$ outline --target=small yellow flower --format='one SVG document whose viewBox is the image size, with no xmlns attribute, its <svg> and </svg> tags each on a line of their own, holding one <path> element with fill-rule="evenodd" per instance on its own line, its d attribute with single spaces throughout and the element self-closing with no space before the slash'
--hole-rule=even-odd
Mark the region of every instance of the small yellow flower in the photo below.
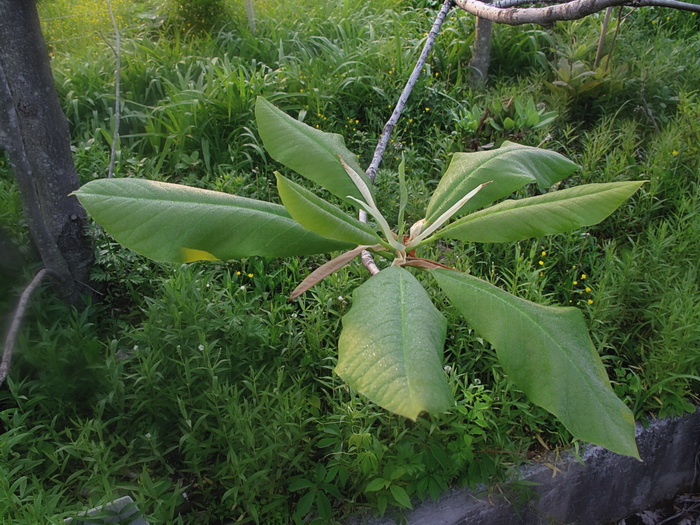
<svg viewBox="0 0 700 525">
<path fill-rule="evenodd" d="M 679 151 L 675 149 L 671 152 L 672 156 L 677 156 L 679 155 Z"/>
<path fill-rule="evenodd" d="M 430 109 L 429 107 L 425 107 L 425 111 L 427 112 L 431 110 Z"/>
<path fill-rule="evenodd" d="M 586 292 L 590 292 L 593 290 L 589 287 L 586 287 L 585 290 Z"/>
<path fill-rule="evenodd" d="M 248 273 L 247 275 L 249 278 L 253 278 L 254 276 L 254 274 L 253 273 Z"/>
<path fill-rule="evenodd" d="M 238 276 L 242 275 L 241 274 L 241 271 L 237 271 L 236 274 Z"/>
<path fill-rule="evenodd" d="M 537 263 L 541 266 L 543 266 L 545 264 L 544 261 L 541 260 Z"/>
<path fill-rule="evenodd" d="M 581 275 L 580 279 L 583 280 L 584 280 L 588 277 L 587 276 L 586 274 L 581 274 Z"/>
<path fill-rule="evenodd" d="M 541 254 L 543 257 L 547 256 L 547 252 L 546 251 L 542 251 Z"/>
<path fill-rule="evenodd" d="M 590 305 L 591 305 L 595 302 L 591 299 L 590 299 L 586 302 Z"/>
<path fill-rule="evenodd" d="M 573 281 L 573 285 L 577 285 L 578 283 L 578 281 Z"/>
</svg>

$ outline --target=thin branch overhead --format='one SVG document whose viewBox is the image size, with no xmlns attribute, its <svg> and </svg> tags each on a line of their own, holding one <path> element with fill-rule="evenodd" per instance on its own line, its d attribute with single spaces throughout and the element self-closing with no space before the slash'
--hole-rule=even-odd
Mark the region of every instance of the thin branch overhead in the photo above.
<svg viewBox="0 0 700 525">
<path fill-rule="evenodd" d="M 455 5 L 461 9 L 473 15 L 499 23 L 511 25 L 519 25 L 531 23 L 542 25 L 549 25 L 559 21 L 579 19 L 615 6 L 641 7 L 661 7 L 696 12 L 700 13 L 700 4 L 686 2 L 675 0 L 578 0 L 541 7 L 532 7 L 513 9 L 514 6 L 535 3 L 522 0 L 502 0 L 493 4 L 489 4 L 478 0 L 454 0 Z"/>
<path fill-rule="evenodd" d="M 390 118 L 385 125 L 369 166 L 366 173 L 370 181 L 374 182 L 378 169 L 390 140 L 391 135 L 404 109 L 408 99 L 418 79 L 422 72 L 433 45 L 449 11 L 453 5 L 453 0 L 444 0 L 442 7 L 438 13 L 425 42 L 424 47 L 414 68 L 399 98 Z M 373 276 L 379 271 L 370 252 L 364 249 L 361 256 L 362 263 Z M 360 210 L 359 218 L 363 222 L 367 222 L 367 215 L 364 210 Z"/>
</svg>

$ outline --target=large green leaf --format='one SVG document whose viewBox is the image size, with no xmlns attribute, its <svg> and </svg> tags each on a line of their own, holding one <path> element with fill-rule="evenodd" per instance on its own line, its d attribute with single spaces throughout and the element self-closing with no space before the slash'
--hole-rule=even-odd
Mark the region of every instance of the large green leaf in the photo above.
<svg viewBox="0 0 700 525">
<path fill-rule="evenodd" d="M 368 225 L 350 216 L 337 207 L 317 196 L 312 192 L 277 173 L 277 186 L 282 202 L 292 218 L 306 228 L 324 237 L 358 245 L 369 245 L 378 243 L 381 239 Z"/>
<path fill-rule="evenodd" d="M 312 254 L 352 248 L 353 244 L 326 239 L 304 228 L 290 217 L 282 206 L 265 202 L 197 188 L 138 179 L 102 179 L 86 184 L 75 193 L 88 212 L 121 244 L 141 254 L 160 261 L 183 262 L 204 259 L 228 260 L 257 255 L 277 257 Z"/>
<path fill-rule="evenodd" d="M 414 420 L 424 411 L 433 414 L 440 413 L 452 406 L 453 400 L 442 365 L 442 354 L 446 331 L 446 320 L 434 306 L 421 284 L 407 271 L 397 266 L 382 270 L 354 291 L 352 309 L 343 317 L 343 327 L 339 342 L 339 354 L 336 372 L 353 388 L 384 408 Z"/>
<path fill-rule="evenodd" d="M 506 197 L 526 184 L 536 182 L 540 188 L 547 188 L 572 174 L 579 166 L 555 152 L 521 145 L 505 141 L 501 147 L 495 150 L 467 153 L 456 153 L 431 198 L 426 214 L 427 222 L 431 223 L 468 193 L 480 184 L 492 181 L 459 210 L 460 215 L 483 207 L 501 198 Z"/>
<path fill-rule="evenodd" d="M 341 135 L 324 132 L 309 126 L 284 113 L 262 97 L 258 97 L 255 109 L 258 130 L 265 148 L 271 157 L 305 177 L 315 182 L 343 200 L 350 196 L 361 199 L 361 194 L 339 161 L 338 156 L 342 157 L 347 164 L 365 180 L 367 186 L 371 187 L 371 183 L 358 163 L 356 156 L 346 148 L 344 139 Z"/>
<path fill-rule="evenodd" d="M 436 233 L 435 237 L 457 239 L 473 242 L 507 242 L 569 231 L 585 226 L 596 224 L 608 216 L 638 189 L 644 182 L 633 181 L 612 183 L 590 184 L 552 192 L 543 195 L 517 200 L 507 200 L 491 207 L 474 213 L 455 221 Z"/>
<path fill-rule="evenodd" d="M 577 308 L 562 308 L 539 305 L 516 297 L 482 280 L 456 271 L 437 269 L 431 271 L 443 290 L 477 333 L 492 344 L 503 367 L 510 378 L 533 402 L 557 416 L 575 437 L 603 446 L 617 453 L 639 458 L 635 440 L 635 427 L 632 413 L 614 394 L 602 363 L 590 339 L 582 313 Z"/>
</svg>

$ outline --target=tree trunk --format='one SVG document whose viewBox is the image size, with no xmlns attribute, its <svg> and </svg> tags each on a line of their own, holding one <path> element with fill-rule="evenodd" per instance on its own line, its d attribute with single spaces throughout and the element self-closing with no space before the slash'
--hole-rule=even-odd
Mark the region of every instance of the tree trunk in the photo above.
<svg viewBox="0 0 700 525">
<path fill-rule="evenodd" d="M 475 37 L 472 58 L 469 63 L 469 72 L 470 84 L 474 87 L 482 85 L 487 81 L 491 58 L 492 22 L 484 18 L 476 17 Z"/>
<path fill-rule="evenodd" d="M 13 168 L 30 232 L 47 270 L 58 277 L 58 290 L 63 299 L 76 303 L 89 280 L 89 270 L 93 257 L 91 247 L 85 235 L 86 215 L 77 198 L 69 195 L 80 186 L 71 154 L 68 124 L 60 105 L 55 89 L 48 56 L 34 0 L 0 0 L 0 148 L 5 149 Z"/>
</svg>

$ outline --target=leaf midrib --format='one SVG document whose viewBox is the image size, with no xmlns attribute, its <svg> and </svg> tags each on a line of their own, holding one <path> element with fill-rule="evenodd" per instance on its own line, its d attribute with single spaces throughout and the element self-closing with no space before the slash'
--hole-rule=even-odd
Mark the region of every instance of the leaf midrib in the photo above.
<svg viewBox="0 0 700 525">
<path fill-rule="evenodd" d="M 171 203 L 176 203 L 192 207 L 202 206 L 226 208 L 226 209 L 235 208 L 248 210 L 260 213 L 268 213 L 292 220 L 286 211 L 283 206 L 274 203 L 247 198 L 234 195 L 222 194 L 225 198 L 233 199 L 233 203 L 208 202 L 188 200 L 186 195 L 182 195 L 182 199 L 169 198 L 165 199 L 159 199 L 151 196 L 135 195 L 107 195 L 99 193 L 90 193 L 85 192 L 77 194 L 82 197 L 96 197 L 104 199 L 105 202 L 112 200 L 137 201 L 144 201 L 164 205 Z M 255 204 L 260 204 L 263 209 L 257 208 Z M 195 190 L 200 190 L 197 188 L 189 188 Z"/>
</svg>

